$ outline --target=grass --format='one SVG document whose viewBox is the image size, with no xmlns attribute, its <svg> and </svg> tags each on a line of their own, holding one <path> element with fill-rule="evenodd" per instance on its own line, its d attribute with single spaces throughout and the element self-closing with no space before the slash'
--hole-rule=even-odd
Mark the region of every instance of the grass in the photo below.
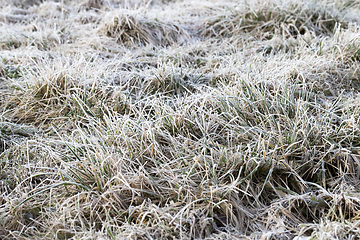
<svg viewBox="0 0 360 240">
<path fill-rule="evenodd" d="M 73 1 L 15 1 L 0 3 L 0 217 L 0 238 L 5 239 L 356 239 L 359 234 L 360 194 L 359 184 L 360 146 L 360 49 L 359 2 L 342 0 L 292 1 L 265 0 L 252 2 L 216 1 L 106 1 L 85 0 Z"/>
</svg>

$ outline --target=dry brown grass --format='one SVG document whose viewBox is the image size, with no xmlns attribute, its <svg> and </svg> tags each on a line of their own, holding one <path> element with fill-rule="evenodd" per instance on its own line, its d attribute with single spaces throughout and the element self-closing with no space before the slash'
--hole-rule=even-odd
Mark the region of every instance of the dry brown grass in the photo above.
<svg viewBox="0 0 360 240">
<path fill-rule="evenodd" d="M 360 148 L 360 62 L 359 1 L 332 0 L 312 1 L 289 1 L 266 0 L 248 3 L 244 1 L 127 1 L 17 1 L 0 3 L 0 238 L 5 239 L 356 239 L 359 234 L 360 192 L 359 184 Z"/>
</svg>

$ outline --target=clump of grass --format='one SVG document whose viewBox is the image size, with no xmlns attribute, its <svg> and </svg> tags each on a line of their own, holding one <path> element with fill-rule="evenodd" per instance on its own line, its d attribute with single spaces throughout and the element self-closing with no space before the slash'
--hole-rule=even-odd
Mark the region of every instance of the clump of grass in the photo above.
<svg viewBox="0 0 360 240">
<path fill-rule="evenodd" d="M 139 9 L 140 10 L 112 12 L 105 17 L 100 28 L 101 33 L 108 37 L 114 38 L 116 42 L 121 43 L 127 46 L 142 44 L 140 45 L 151 44 L 155 46 L 166 46 L 174 44 L 183 44 L 190 40 L 190 36 L 185 27 L 178 23 L 162 21 L 161 19 L 147 17 L 144 13 L 145 10 Z"/>
<path fill-rule="evenodd" d="M 216 37 L 233 37 L 234 39 L 243 36 L 254 38 L 261 41 L 272 39 L 274 36 L 279 35 L 285 38 L 295 38 L 300 37 L 307 32 L 311 32 L 318 36 L 323 36 L 332 35 L 337 24 L 342 23 L 342 27 L 346 27 L 347 23 L 343 22 L 342 15 L 347 11 L 344 8 L 342 13 L 327 5 L 323 6 L 324 3 L 318 4 L 314 2 L 300 2 L 288 1 L 284 3 L 268 1 L 256 2 L 256 4 L 245 5 L 241 4 L 233 9 L 225 9 L 219 12 L 228 14 L 212 16 L 204 22 L 200 30 L 201 36 Z"/>
<path fill-rule="evenodd" d="M 47 51 L 52 48 L 54 48 L 59 44 L 66 42 L 69 38 L 68 39 L 67 31 L 65 34 L 66 27 L 59 29 L 49 29 L 48 26 L 44 26 L 41 22 L 37 25 L 33 26 L 20 26 L 24 29 L 21 30 L 28 33 L 26 34 L 22 34 L 18 31 L 14 31 L 14 29 L 10 26 L 5 26 L 8 28 L 2 35 L 0 39 L 0 46 L 2 50 L 14 50 L 18 49 L 22 50 L 35 48 L 42 51 Z"/>
<path fill-rule="evenodd" d="M 159 66 L 157 70 L 153 69 L 153 75 L 149 80 L 149 84 L 146 90 L 152 93 L 156 93 L 160 92 L 169 95 L 186 95 L 191 93 L 195 91 L 197 87 L 199 88 L 203 82 L 204 78 L 203 78 L 202 74 L 198 74 L 184 73 L 181 68 L 176 68 L 168 66 Z"/>
<path fill-rule="evenodd" d="M 28 69 L 24 74 L 21 81 L 13 82 L 14 87 L 18 89 L 13 98 L 6 103 L 6 107 L 12 114 L 12 118 L 22 122 L 26 122 L 30 121 L 39 123 L 49 118 L 77 116 L 77 112 L 81 111 L 83 102 L 86 106 L 86 110 L 95 114 L 91 109 L 96 105 L 101 95 L 106 94 L 104 90 L 99 87 L 100 83 L 100 77 L 87 82 L 91 72 L 84 70 L 91 67 L 82 57 L 83 60 L 78 61 L 75 65 L 65 60 L 52 64 L 44 60 L 46 64 L 42 66 L 38 64 L 35 69 Z M 92 72 L 99 77 L 100 72 L 96 70 Z M 69 74 L 69 71 L 77 72 L 77 76 Z"/>
</svg>

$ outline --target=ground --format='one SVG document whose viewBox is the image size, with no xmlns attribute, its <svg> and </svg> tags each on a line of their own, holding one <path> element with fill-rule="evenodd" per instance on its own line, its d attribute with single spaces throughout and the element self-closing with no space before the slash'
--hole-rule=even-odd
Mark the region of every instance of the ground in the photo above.
<svg viewBox="0 0 360 240">
<path fill-rule="evenodd" d="M 245 1 L 215 0 L 127 0 L 47 0 L 0 0 L 0 239 L 302 239 L 358 239 L 360 231 L 360 2 L 356 0 L 267 0 Z"/>
</svg>

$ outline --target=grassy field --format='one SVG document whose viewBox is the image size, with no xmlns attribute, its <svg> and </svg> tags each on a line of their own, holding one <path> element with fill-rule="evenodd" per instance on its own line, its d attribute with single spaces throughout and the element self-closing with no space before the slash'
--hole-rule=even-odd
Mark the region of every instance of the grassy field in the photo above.
<svg viewBox="0 0 360 240">
<path fill-rule="evenodd" d="M 360 239 L 360 0 L 274 0 L 240 1 L 218 0 L 72 0 L 45 1 L 37 0 L 0 0 L 0 239 L 261 239 Z"/>
</svg>

